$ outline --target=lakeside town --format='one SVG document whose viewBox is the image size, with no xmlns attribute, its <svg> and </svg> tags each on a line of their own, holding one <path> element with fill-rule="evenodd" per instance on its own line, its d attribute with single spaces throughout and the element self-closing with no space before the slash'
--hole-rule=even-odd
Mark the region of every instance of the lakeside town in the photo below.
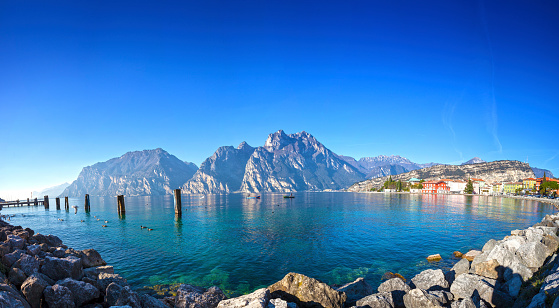
<svg viewBox="0 0 559 308">
<path fill-rule="evenodd" d="M 559 195 L 559 179 L 547 177 L 545 175 L 540 178 L 527 178 L 514 182 L 495 182 L 491 183 L 479 178 L 470 178 L 466 180 L 443 179 L 426 181 L 422 179 L 412 178 L 407 181 L 393 181 L 391 177 L 386 181 L 382 187 L 378 189 L 373 188 L 369 191 L 390 192 L 401 192 L 406 191 L 411 193 L 434 194 L 472 194 L 502 196 L 531 196 L 540 198 L 557 199 Z"/>
</svg>

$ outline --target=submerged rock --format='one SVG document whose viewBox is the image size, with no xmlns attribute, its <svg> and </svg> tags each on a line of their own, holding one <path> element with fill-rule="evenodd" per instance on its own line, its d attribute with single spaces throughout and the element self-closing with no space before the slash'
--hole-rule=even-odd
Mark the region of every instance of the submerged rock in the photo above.
<svg viewBox="0 0 559 308">
<path fill-rule="evenodd" d="M 293 273 L 288 273 L 283 279 L 268 287 L 273 298 L 280 298 L 289 302 L 294 302 L 300 307 L 314 307 L 335 308 L 343 308 L 345 302 L 347 298 L 346 294 L 335 290 L 326 284 L 314 279 L 301 274 Z"/>
</svg>

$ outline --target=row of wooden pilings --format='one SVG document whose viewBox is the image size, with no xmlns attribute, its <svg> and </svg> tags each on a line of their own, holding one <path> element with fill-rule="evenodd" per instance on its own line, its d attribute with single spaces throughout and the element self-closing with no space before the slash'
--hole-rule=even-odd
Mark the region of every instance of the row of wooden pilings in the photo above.
<svg viewBox="0 0 559 308">
<path fill-rule="evenodd" d="M 174 189 L 174 203 L 175 215 L 180 216 L 182 215 L 182 210 L 181 189 Z M 117 209 L 119 215 L 125 215 L 126 212 L 125 205 L 124 195 L 117 195 Z M 85 202 L 84 207 L 86 212 L 90 212 L 90 201 L 89 194 L 85 194 Z M 45 209 L 49 209 L 49 198 L 47 194 L 44 198 L 44 205 Z M 65 210 L 69 210 L 69 205 L 68 196 L 64 197 L 65 201 Z M 60 198 L 58 197 L 54 200 L 56 200 L 56 210 L 60 210 Z M 35 199 L 35 205 L 38 205 L 36 197 Z"/>
</svg>

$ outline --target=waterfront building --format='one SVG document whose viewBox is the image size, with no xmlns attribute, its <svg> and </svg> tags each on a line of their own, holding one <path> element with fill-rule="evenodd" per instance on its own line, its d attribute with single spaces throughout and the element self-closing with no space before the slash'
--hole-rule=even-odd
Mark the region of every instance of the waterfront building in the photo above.
<svg viewBox="0 0 559 308">
<path fill-rule="evenodd" d="M 445 181 L 439 180 L 437 181 L 427 181 L 423 183 L 423 186 L 422 193 L 449 193 L 449 187 Z"/>
<path fill-rule="evenodd" d="M 541 178 L 537 178 L 536 181 L 536 191 L 539 191 L 539 188 L 541 184 L 543 181 L 543 177 Z M 559 179 L 549 178 L 551 177 L 547 177 L 546 176 L 545 181 L 552 181 L 559 182 Z"/>
<path fill-rule="evenodd" d="M 483 192 L 487 192 L 485 188 L 486 184 L 486 183 L 483 179 L 473 178 L 469 179 L 472 181 L 473 186 L 474 190 L 474 194 L 481 194 L 483 190 Z"/>
<path fill-rule="evenodd" d="M 523 185 L 523 189 L 530 190 L 535 189 L 536 187 L 536 179 L 534 178 L 527 178 L 522 180 Z"/>
<path fill-rule="evenodd" d="M 458 180 L 454 180 L 444 179 L 440 181 L 445 181 L 447 184 L 449 188 L 449 193 L 451 193 L 460 194 L 464 192 L 467 183 L 466 181 Z"/>
<path fill-rule="evenodd" d="M 503 193 L 503 183 L 493 183 L 492 186 L 492 193 L 495 195 L 502 195 Z"/>
<path fill-rule="evenodd" d="M 523 187 L 523 182 L 507 182 L 509 183 L 504 183 L 504 185 L 503 189 L 505 194 L 515 194 L 517 189 L 522 189 Z"/>
<path fill-rule="evenodd" d="M 408 180 L 408 182 L 410 185 L 419 184 L 421 180 L 422 179 L 413 178 L 412 178 Z"/>
</svg>

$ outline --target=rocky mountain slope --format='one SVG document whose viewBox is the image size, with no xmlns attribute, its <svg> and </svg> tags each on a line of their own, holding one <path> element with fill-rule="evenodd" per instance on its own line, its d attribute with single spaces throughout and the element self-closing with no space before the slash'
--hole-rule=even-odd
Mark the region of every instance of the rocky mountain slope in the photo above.
<svg viewBox="0 0 559 308">
<path fill-rule="evenodd" d="M 182 186 L 183 193 L 228 193 L 240 190 L 245 171 L 245 167 L 250 157 L 256 149 L 243 142 L 236 148 L 229 146 L 225 146 L 218 148 L 215 153 L 204 161 L 191 179 Z"/>
<path fill-rule="evenodd" d="M 61 194 L 70 184 L 68 183 L 64 183 L 62 184 L 47 188 L 41 191 L 33 191 L 32 194 L 33 197 L 38 197 L 40 198 L 46 195 L 53 196 L 57 196 Z"/>
<path fill-rule="evenodd" d="M 364 179 L 364 175 L 355 168 L 328 149 L 307 132 L 303 132 L 287 135 L 281 130 L 276 133 L 270 134 L 264 146 L 256 149 L 247 162 L 241 187 L 241 191 L 248 192 L 261 192 L 265 191 L 280 192 L 312 190 L 337 189 L 344 188 L 344 185 L 349 185 L 353 182 Z"/>
<path fill-rule="evenodd" d="M 439 164 L 435 163 L 431 163 L 421 164 L 415 163 L 406 158 L 396 155 L 392 155 L 388 156 L 384 155 L 380 155 L 375 157 L 365 157 L 361 158 L 357 161 L 353 157 L 340 155 L 339 157 L 356 168 L 369 179 L 390 175 L 395 175 L 413 170 L 429 167 Z"/>
<path fill-rule="evenodd" d="M 537 168 L 536 167 L 532 167 L 532 169 L 535 175 L 535 177 L 540 178 L 544 176 L 544 172 L 547 178 L 548 177 L 554 178 L 554 176 L 552 172 L 550 170 Z"/>
<path fill-rule="evenodd" d="M 63 191 L 62 196 L 79 197 L 88 194 L 95 196 L 138 195 L 160 195 L 172 193 L 173 189 L 179 188 L 196 173 L 197 168 L 194 164 L 182 161 L 162 149 L 129 152 L 119 157 L 83 168 L 77 179 Z"/>
<path fill-rule="evenodd" d="M 427 168 L 415 170 L 405 173 L 393 176 L 392 179 L 406 181 L 412 178 L 416 178 L 428 180 L 449 179 L 457 179 L 480 178 L 488 182 L 500 182 L 517 181 L 525 178 L 534 177 L 534 173 L 528 164 L 517 161 L 498 161 L 457 166 L 455 165 L 439 165 Z M 367 191 L 373 188 L 379 188 L 390 177 L 386 176 L 356 183 L 348 188 L 348 191 Z"/>
</svg>

